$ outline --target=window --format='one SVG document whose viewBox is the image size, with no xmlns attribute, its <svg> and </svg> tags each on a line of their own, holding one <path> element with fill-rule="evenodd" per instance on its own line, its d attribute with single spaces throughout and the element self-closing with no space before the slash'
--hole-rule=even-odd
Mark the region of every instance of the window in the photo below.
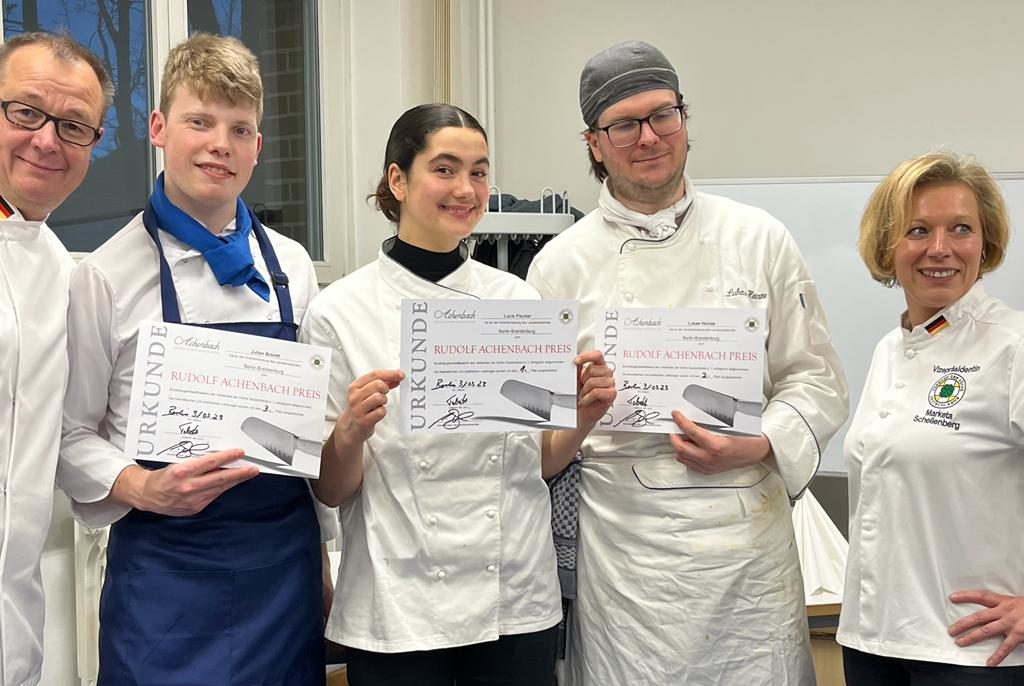
<svg viewBox="0 0 1024 686">
<path fill-rule="evenodd" d="M 317 71 L 315 52 L 305 49 L 306 45 L 316 45 L 315 6 L 308 0 L 187 0 L 190 33 L 200 31 L 240 38 L 259 58 L 265 92 L 262 124 L 263 145 L 258 166 L 242 198 L 263 222 L 304 245 L 315 260 L 324 257 L 320 232 L 318 152 Z"/>
<path fill-rule="evenodd" d="M 264 84 L 263 149 L 257 167 L 243 199 L 265 223 L 304 245 L 316 261 L 325 259 L 321 196 L 319 87 L 318 82 L 318 7 L 315 0 L 91 0 L 4 0 L 3 30 L 5 38 L 30 30 L 65 30 L 95 52 L 107 66 L 115 85 L 114 101 L 104 121 L 105 134 L 94 150 L 90 170 L 81 187 L 50 217 L 49 224 L 73 253 L 93 250 L 143 209 L 162 161 L 148 142 L 148 116 L 158 98 L 159 73 L 167 51 L 189 32 L 201 31 L 238 37 L 259 57 Z M 337 264 L 326 271 L 331 278 L 341 275 Z"/>
</svg>

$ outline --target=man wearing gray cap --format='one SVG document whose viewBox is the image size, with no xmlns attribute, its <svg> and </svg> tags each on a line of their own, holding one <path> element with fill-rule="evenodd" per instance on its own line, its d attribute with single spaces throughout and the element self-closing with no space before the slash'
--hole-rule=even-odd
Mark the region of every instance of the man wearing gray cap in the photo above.
<svg viewBox="0 0 1024 686">
<path fill-rule="evenodd" d="M 576 298 L 580 303 L 579 350 L 594 348 L 597 318 L 604 307 L 736 307 L 764 309 L 767 324 L 761 437 L 717 435 L 699 427 L 678 411 L 672 415 L 686 436 L 594 431 L 583 445 L 577 589 L 567 661 L 568 683 L 575 686 L 605 684 L 814 684 L 804 600 L 789 501 L 800 496 L 815 472 L 825 444 L 848 416 L 847 388 L 812 281 L 790 234 L 765 211 L 696 191 L 684 173 L 688 148 L 687 113 L 674 68 L 659 50 L 643 42 L 629 42 L 613 46 L 589 59 L 580 78 L 580 101 L 593 173 L 602 184 L 598 209 L 553 240 L 534 260 L 527 280 L 547 298 Z"/>
</svg>

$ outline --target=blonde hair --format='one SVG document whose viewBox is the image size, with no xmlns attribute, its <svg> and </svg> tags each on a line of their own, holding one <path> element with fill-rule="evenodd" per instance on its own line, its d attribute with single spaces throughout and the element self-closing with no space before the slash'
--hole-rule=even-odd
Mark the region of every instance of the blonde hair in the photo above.
<svg viewBox="0 0 1024 686">
<path fill-rule="evenodd" d="M 261 121 L 263 110 L 263 88 L 257 58 L 242 42 L 232 37 L 217 36 L 205 33 L 197 33 L 171 49 L 165 64 L 161 84 L 159 108 L 166 118 L 177 86 L 186 86 L 200 99 L 222 102 L 232 105 L 249 105 L 256 111 L 257 124 Z"/>
<path fill-rule="evenodd" d="M 983 244 L 980 275 L 990 272 L 1002 264 L 1009 238 L 1009 220 L 1004 200 L 994 178 L 972 157 L 945 151 L 936 151 L 913 158 L 900 164 L 883 180 L 870 197 L 860 223 L 858 247 L 861 257 L 875 280 L 889 287 L 896 285 L 894 261 L 895 248 L 909 226 L 914 191 L 925 186 L 948 184 L 963 184 L 973 192 L 979 208 Z"/>
</svg>

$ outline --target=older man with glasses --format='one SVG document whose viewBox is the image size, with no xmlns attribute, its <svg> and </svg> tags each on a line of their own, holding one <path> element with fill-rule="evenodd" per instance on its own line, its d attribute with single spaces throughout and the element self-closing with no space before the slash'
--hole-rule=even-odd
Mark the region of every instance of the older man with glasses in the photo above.
<svg viewBox="0 0 1024 686">
<path fill-rule="evenodd" d="M 790 513 L 790 500 L 800 496 L 814 473 L 826 443 L 847 417 L 847 388 L 810 275 L 788 231 L 764 211 L 696 191 L 684 172 L 689 147 L 686 109 L 674 67 L 656 47 L 637 41 L 612 46 L 588 60 L 580 80 L 580 101 L 592 171 L 602 186 L 598 209 L 551 241 L 534 260 L 527 280 L 546 297 L 578 299 L 580 303 L 580 350 L 592 349 L 601 308 L 661 307 L 758 308 L 765 310 L 767 326 L 761 436 L 741 437 L 711 433 L 677 411 L 672 416 L 685 435 L 594 431 L 583 445 L 580 497 L 577 598 L 569 627 L 567 682 L 573 686 L 607 684 L 732 684 L 793 686 L 814 684 L 802 584 Z"/>
<path fill-rule="evenodd" d="M 97 57 L 67 36 L 31 32 L 11 39 L 0 46 L 0 104 L 5 116 L 0 119 L 0 686 L 30 686 L 40 682 L 44 616 L 40 560 L 50 521 L 63 398 L 67 378 L 66 327 L 68 280 L 73 262 L 44 220 L 84 180 L 93 146 L 101 135 L 101 123 L 112 96 L 111 81 Z"/>
</svg>

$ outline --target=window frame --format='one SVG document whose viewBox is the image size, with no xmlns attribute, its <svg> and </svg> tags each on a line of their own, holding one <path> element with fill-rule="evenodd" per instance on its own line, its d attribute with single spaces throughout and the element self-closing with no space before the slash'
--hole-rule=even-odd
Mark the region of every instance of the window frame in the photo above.
<svg viewBox="0 0 1024 686">
<path fill-rule="evenodd" d="M 326 284 L 340 278 L 354 267 L 355 255 L 353 198 L 349 182 L 353 173 L 352 119 L 349 94 L 351 90 L 351 43 L 348 31 L 351 17 L 351 0 L 317 0 L 315 4 L 316 16 L 316 61 L 318 74 L 309 80 L 316 85 L 320 148 L 318 164 L 311 166 L 320 172 L 318 181 L 321 223 L 318 228 L 324 257 L 314 262 L 319 283 Z M 171 48 L 188 37 L 187 0 L 147 0 L 146 17 L 149 34 L 147 60 L 150 90 L 147 96 L 148 109 L 152 112 L 159 94 L 162 67 Z M 164 168 L 163 151 L 152 147 L 146 166 L 152 183 Z M 323 78 L 324 65 L 331 65 L 331 78 Z M 79 261 L 89 253 L 76 252 L 71 255 Z M 0 15 L 0 41 L 3 36 L 3 17 Z M 325 227 L 340 227 L 340 230 L 329 230 Z"/>
</svg>

